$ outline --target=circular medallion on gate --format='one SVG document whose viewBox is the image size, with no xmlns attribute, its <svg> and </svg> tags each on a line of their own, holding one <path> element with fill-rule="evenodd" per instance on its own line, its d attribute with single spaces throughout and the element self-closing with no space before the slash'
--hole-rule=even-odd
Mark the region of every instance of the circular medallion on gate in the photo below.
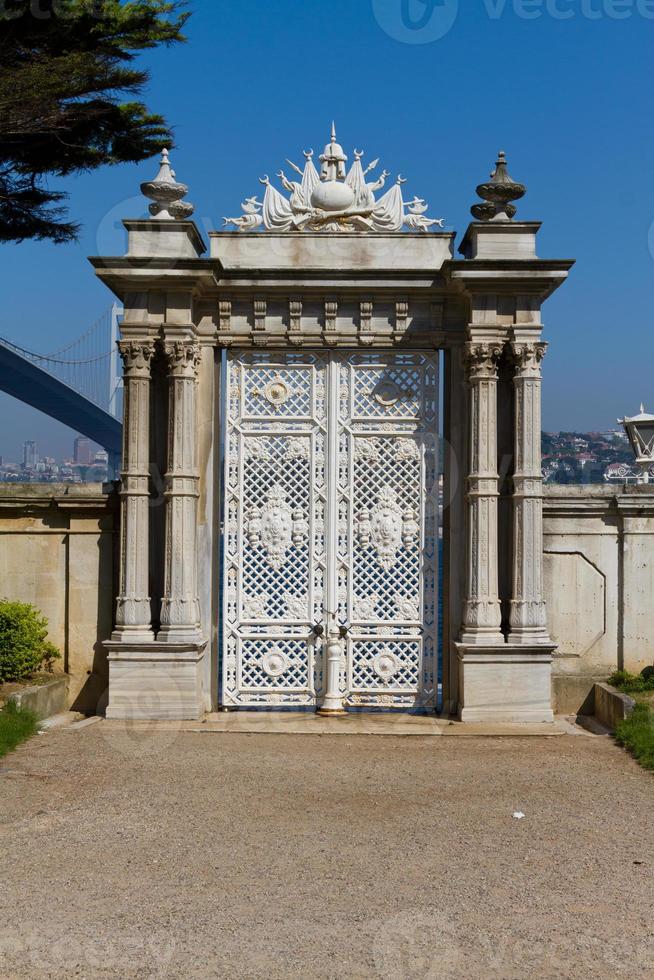
<svg viewBox="0 0 654 980">
<path fill-rule="evenodd" d="M 390 379 L 379 383 L 375 388 L 373 393 L 376 401 L 384 407 L 392 407 L 402 396 L 402 392 L 396 383 Z"/>
<path fill-rule="evenodd" d="M 284 404 L 289 398 L 291 394 L 289 387 L 282 378 L 276 377 L 265 386 L 263 393 L 267 400 L 272 404 L 276 406 Z"/>
<path fill-rule="evenodd" d="M 262 656 L 262 667 L 265 673 L 272 677 L 278 677 L 284 674 L 287 670 L 289 666 L 288 658 L 280 648 L 274 647 Z"/>
<path fill-rule="evenodd" d="M 398 672 L 400 665 L 398 658 L 388 647 L 384 647 L 374 658 L 372 663 L 373 669 L 378 676 L 384 681 L 388 681 Z"/>
</svg>

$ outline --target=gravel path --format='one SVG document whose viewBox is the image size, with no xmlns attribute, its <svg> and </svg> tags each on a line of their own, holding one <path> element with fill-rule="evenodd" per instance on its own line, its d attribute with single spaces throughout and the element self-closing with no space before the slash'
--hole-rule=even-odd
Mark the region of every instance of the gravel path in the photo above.
<svg viewBox="0 0 654 980">
<path fill-rule="evenodd" d="M 382 977 L 387 978 L 629 978 L 654 977 L 654 781 L 606 738 L 564 736 L 548 739 L 401 738 L 199 734 L 170 732 L 121 734 L 100 722 L 79 732 L 55 731 L 36 738 L 0 763 L 0 827 L 2 862 L 0 934 L 0 977 L 22 978 Z"/>
</svg>

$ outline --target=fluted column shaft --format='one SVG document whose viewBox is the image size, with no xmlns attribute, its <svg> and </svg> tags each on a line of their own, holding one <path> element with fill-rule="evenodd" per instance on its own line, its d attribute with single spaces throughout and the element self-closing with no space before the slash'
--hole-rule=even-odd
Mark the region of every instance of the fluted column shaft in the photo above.
<svg viewBox="0 0 654 980">
<path fill-rule="evenodd" d="M 153 640 L 149 591 L 148 537 L 149 533 L 149 427 L 150 405 L 150 366 L 155 344 L 150 340 L 125 340 L 117 342 L 124 366 L 124 396 L 123 447 L 120 497 L 121 503 L 120 577 L 116 611 L 116 628 L 113 639 Z"/>
<path fill-rule="evenodd" d="M 513 480 L 513 565 L 510 622 L 512 643 L 549 642 L 543 593 L 543 556 L 541 440 L 541 362 L 548 346 L 543 342 L 512 342 L 511 349 L 514 367 L 515 415 L 515 470 Z"/>
<path fill-rule="evenodd" d="M 469 389 L 470 423 L 470 451 L 467 493 L 468 509 L 467 590 L 461 640 L 466 643 L 492 644 L 505 642 L 501 630 L 501 612 L 498 591 L 498 525 L 497 402 L 498 363 L 503 347 L 499 342 L 472 342 L 467 343 L 465 349 L 465 363 Z"/>
<path fill-rule="evenodd" d="M 168 368 L 169 400 L 167 470 L 165 477 L 166 535 L 165 548 L 164 591 L 161 610 L 161 628 L 159 639 L 173 641 L 198 640 L 200 619 L 197 580 L 197 504 L 199 492 L 199 480 L 197 468 L 197 429 L 196 406 L 197 373 L 200 360 L 200 349 L 197 342 L 188 340 L 165 341 L 163 348 Z"/>
</svg>

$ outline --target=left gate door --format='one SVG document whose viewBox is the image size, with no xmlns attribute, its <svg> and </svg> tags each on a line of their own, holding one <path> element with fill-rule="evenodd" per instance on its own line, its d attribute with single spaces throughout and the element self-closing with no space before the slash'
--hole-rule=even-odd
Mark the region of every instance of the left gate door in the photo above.
<svg viewBox="0 0 654 980">
<path fill-rule="evenodd" d="M 314 624 L 322 622 L 326 569 L 325 541 L 327 404 L 326 397 L 328 354 L 244 352 L 228 354 L 225 447 L 225 524 L 223 570 L 223 601 L 222 704 L 235 706 L 314 705 L 322 698 L 323 676 L 321 646 L 314 633 Z"/>
</svg>

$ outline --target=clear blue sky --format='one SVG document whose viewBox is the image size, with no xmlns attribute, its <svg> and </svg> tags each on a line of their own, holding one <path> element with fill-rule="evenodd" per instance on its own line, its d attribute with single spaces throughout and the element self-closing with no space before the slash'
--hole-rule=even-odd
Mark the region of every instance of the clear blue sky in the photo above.
<svg viewBox="0 0 654 980">
<path fill-rule="evenodd" d="M 544 427 L 551 430 L 605 428 L 620 415 L 635 411 L 641 398 L 654 407 L 652 296 L 654 279 L 654 128 L 649 107 L 654 89 L 654 2 L 650 0 L 435 0 L 268 0 L 192 0 L 187 45 L 150 53 L 145 60 L 153 73 L 146 100 L 175 126 L 177 145 L 173 158 L 179 178 L 189 184 L 199 228 L 220 227 L 222 216 L 238 214 L 241 199 L 260 190 L 259 175 L 276 172 L 288 157 L 300 161 L 302 148 L 322 149 L 332 117 L 347 153 L 355 146 L 408 178 L 407 191 L 425 197 L 449 229 L 465 232 L 476 184 L 488 175 L 499 148 L 507 151 L 511 174 L 529 187 L 518 216 L 544 221 L 538 244 L 540 256 L 578 259 L 569 281 L 545 306 L 544 319 L 550 350 L 545 363 Z M 125 245 L 119 219 L 144 213 L 138 183 L 155 175 L 155 160 L 140 165 L 106 169 L 62 183 L 70 193 L 71 214 L 85 223 L 80 243 L 66 246 L 35 243 L 2 246 L 3 297 L 0 333 L 36 350 L 50 351 L 83 332 L 112 302 L 85 259 L 88 254 L 122 254 Z M 0 453 L 15 457 L 24 438 L 36 437 L 42 450 L 69 451 L 72 434 L 0 395 L 3 425 Z"/>
</svg>

